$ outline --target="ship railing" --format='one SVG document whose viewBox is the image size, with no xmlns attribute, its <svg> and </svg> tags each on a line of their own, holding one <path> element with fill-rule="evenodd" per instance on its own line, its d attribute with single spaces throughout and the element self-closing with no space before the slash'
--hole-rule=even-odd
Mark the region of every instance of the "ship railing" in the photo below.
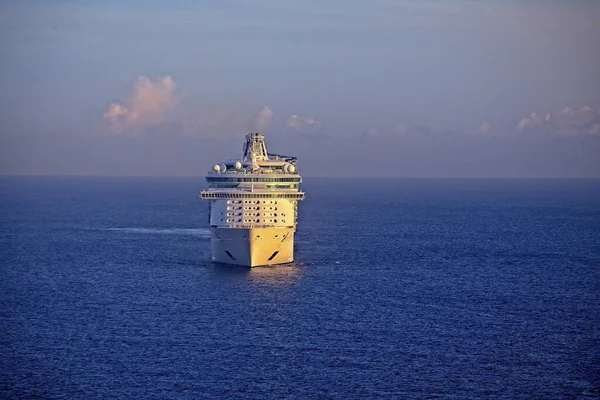
<svg viewBox="0 0 600 400">
<path fill-rule="evenodd" d="M 294 228 L 294 225 L 287 225 L 265 224 L 225 224 L 223 225 L 211 225 L 211 228 L 223 228 L 246 229 L 254 229 L 275 228 Z"/>
<path fill-rule="evenodd" d="M 297 162 L 297 157 L 285 155 L 276 154 L 272 153 L 268 153 L 268 156 L 270 159 L 277 160 L 285 161 L 291 163 L 295 165 Z"/>
<path fill-rule="evenodd" d="M 202 191 L 200 194 L 201 199 L 205 200 L 216 199 L 258 199 L 262 198 L 267 199 L 281 199 L 304 200 L 305 196 L 304 192 L 283 193 L 279 192 L 280 193 L 250 192 L 239 192 L 241 191 L 232 192 L 220 191 Z"/>
</svg>

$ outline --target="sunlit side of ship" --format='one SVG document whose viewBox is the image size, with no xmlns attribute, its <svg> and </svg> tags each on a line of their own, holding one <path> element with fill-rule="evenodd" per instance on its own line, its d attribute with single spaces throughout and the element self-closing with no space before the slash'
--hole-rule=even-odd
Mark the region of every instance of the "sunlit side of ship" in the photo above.
<svg viewBox="0 0 600 400">
<path fill-rule="evenodd" d="M 201 199 L 209 201 L 209 215 L 211 234 L 212 260 L 216 262 L 254 267 L 292 262 L 294 258 L 294 235 L 296 230 L 298 211 L 298 201 L 304 200 L 304 193 L 298 189 L 302 179 L 297 170 L 297 161 L 295 157 L 272 154 L 268 154 L 264 136 L 258 133 L 251 133 L 246 136 L 241 159 L 231 159 L 219 164 L 215 164 L 206 177 L 208 188 L 201 192 Z"/>
</svg>

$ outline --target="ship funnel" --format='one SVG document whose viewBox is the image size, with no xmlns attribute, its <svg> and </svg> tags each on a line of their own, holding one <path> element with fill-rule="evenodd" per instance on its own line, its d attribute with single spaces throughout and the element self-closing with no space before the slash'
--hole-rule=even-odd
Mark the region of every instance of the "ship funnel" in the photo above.
<svg viewBox="0 0 600 400">
<path fill-rule="evenodd" d="M 246 135 L 246 140 L 243 147 L 243 161 L 251 163 L 253 160 L 258 161 L 268 160 L 268 155 L 265 140 L 263 135 L 259 133 L 250 133 Z"/>
</svg>

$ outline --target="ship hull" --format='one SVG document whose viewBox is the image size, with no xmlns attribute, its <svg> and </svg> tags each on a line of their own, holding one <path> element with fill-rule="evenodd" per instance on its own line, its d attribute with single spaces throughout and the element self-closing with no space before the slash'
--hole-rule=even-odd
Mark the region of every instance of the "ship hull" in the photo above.
<svg viewBox="0 0 600 400">
<path fill-rule="evenodd" d="M 211 227 L 212 260 L 216 262 L 250 267 L 288 263 L 293 261 L 295 227 L 231 228 Z"/>
</svg>

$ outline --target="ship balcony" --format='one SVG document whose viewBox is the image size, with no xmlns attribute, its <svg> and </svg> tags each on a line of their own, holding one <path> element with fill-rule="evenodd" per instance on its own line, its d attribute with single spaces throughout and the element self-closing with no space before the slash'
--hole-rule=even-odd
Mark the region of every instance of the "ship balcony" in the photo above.
<svg viewBox="0 0 600 400">
<path fill-rule="evenodd" d="M 211 187 L 203 191 L 210 192 L 214 191 L 223 192 L 252 192 L 259 193 L 266 192 L 270 193 L 274 192 L 291 193 L 295 193 L 300 190 L 297 188 L 268 188 L 263 185 L 255 184 L 252 186 L 249 184 L 244 186 L 240 185 L 235 187 Z"/>
<path fill-rule="evenodd" d="M 208 175 L 254 175 L 252 174 L 261 175 L 284 175 L 299 176 L 299 171 L 291 172 L 286 172 L 282 170 L 264 169 L 252 170 L 238 169 L 240 170 L 234 169 L 231 170 L 227 169 L 228 170 L 216 172 L 212 170 L 208 171 Z"/>
</svg>

